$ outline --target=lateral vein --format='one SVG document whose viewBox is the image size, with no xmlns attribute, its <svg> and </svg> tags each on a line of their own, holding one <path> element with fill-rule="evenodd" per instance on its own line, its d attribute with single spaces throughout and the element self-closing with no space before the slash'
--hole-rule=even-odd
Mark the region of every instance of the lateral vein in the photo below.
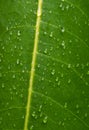
<svg viewBox="0 0 89 130">
<path fill-rule="evenodd" d="M 34 74 L 36 59 L 36 55 L 38 44 L 39 35 L 40 25 L 42 10 L 42 4 L 43 0 L 38 0 L 38 8 L 37 13 L 36 28 L 35 34 L 34 45 L 33 54 L 32 61 L 31 70 L 29 83 L 28 94 L 27 104 L 26 111 L 25 121 L 24 126 L 24 130 L 28 130 L 28 122 L 30 113 L 31 99 L 33 86 Z"/>
</svg>

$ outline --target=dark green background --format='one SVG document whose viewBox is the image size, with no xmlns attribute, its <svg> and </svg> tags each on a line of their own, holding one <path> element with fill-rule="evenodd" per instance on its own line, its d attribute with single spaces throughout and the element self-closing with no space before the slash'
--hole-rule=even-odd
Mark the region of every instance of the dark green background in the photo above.
<svg viewBox="0 0 89 130">
<path fill-rule="evenodd" d="M 43 0 L 42 14 L 41 19 L 40 27 L 40 31 L 37 54 L 34 79 L 33 90 L 31 100 L 31 107 L 29 119 L 28 130 L 89 130 L 89 0 Z M 24 122 L 26 113 L 26 108 L 30 75 L 31 66 L 35 35 L 36 15 L 38 4 L 38 0 L 0 0 L 0 130 L 23 130 L 24 126 Z"/>
</svg>

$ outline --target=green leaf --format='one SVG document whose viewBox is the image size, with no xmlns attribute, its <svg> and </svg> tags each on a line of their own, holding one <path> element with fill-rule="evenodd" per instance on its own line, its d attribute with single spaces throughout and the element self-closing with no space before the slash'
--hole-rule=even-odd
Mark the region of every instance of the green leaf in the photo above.
<svg viewBox="0 0 89 130">
<path fill-rule="evenodd" d="M 28 0 L 1 0 L 0 3 L 0 67 L 0 130 L 89 130 L 89 0 Z"/>
</svg>

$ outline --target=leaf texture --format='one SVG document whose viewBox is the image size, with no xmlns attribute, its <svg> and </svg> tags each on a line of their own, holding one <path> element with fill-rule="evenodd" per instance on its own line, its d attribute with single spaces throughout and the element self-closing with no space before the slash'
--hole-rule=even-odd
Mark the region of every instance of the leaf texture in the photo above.
<svg viewBox="0 0 89 130">
<path fill-rule="evenodd" d="M 89 0 L 38 0 L 21 0 L 6 0 L 8 1 L 2 0 L 0 2 L 0 64 L 1 62 L 0 69 L 0 130 L 89 130 Z"/>
</svg>

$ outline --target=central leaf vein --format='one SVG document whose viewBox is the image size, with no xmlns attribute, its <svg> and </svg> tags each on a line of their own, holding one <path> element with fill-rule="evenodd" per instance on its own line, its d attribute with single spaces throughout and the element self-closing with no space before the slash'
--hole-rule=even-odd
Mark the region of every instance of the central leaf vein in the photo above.
<svg viewBox="0 0 89 130">
<path fill-rule="evenodd" d="M 39 33 L 40 25 L 42 10 L 42 0 L 39 0 L 38 3 L 37 19 L 36 24 L 36 29 L 34 42 L 34 46 L 33 53 L 32 62 L 31 73 L 29 82 L 28 97 L 27 102 L 26 113 L 24 126 L 24 130 L 27 130 L 28 128 L 28 122 L 30 113 L 31 99 L 32 92 L 33 86 L 34 74 L 36 59 L 36 57 L 37 53 L 36 55 L 38 44 Z"/>
</svg>

